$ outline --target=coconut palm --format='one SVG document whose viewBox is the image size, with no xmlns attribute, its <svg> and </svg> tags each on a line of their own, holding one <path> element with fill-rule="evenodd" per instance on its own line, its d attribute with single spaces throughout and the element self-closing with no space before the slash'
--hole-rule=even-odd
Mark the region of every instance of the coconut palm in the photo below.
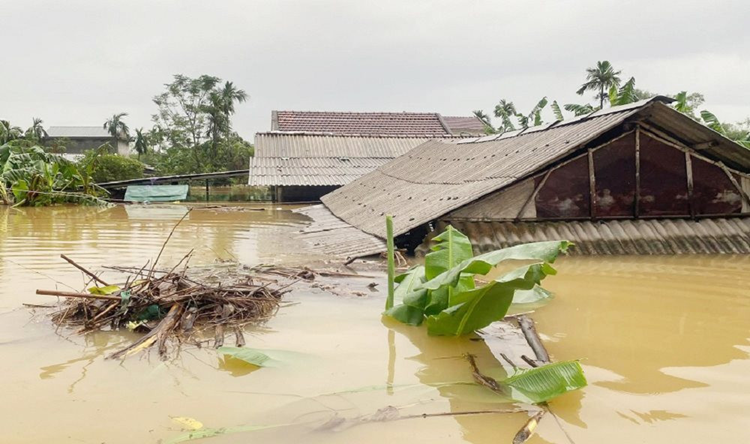
<svg viewBox="0 0 750 444">
<path fill-rule="evenodd" d="M 596 67 L 586 69 L 587 75 L 587 81 L 581 86 L 577 92 L 578 95 L 582 95 L 588 91 L 596 91 L 600 102 L 600 108 L 604 106 L 604 102 L 608 97 L 607 92 L 613 87 L 619 87 L 620 81 L 619 75 L 622 71 L 615 71 L 610 62 L 606 61 L 598 61 Z"/>
<path fill-rule="evenodd" d="M 120 140 L 129 140 L 129 128 L 125 122 L 122 119 L 128 115 L 127 113 L 118 113 L 120 114 L 115 114 L 108 120 L 103 124 L 103 128 L 108 131 L 110 135 L 114 138 Z"/>
<path fill-rule="evenodd" d="M 19 127 L 11 125 L 9 121 L 0 120 L 0 145 L 4 144 L 10 141 L 21 138 L 23 135 L 23 130 Z"/>
<path fill-rule="evenodd" d="M 39 118 L 33 118 L 33 122 L 31 127 L 26 131 L 26 137 L 31 140 L 38 142 L 42 141 L 47 137 L 47 133 L 42 125 L 43 120 Z"/>
<path fill-rule="evenodd" d="M 148 146 L 147 135 L 143 134 L 143 127 L 135 130 L 136 133 L 134 147 L 140 160 L 140 157 L 148 152 Z"/>
<path fill-rule="evenodd" d="M 513 102 L 506 101 L 505 99 L 501 99 L 495 107 L 494 113 L 496 117 L 500 118 L 502 123 L 499 128 L 500 132 L 512 131 L 515 130 L 515 127 L 510 119 L 518 114 L 514 105 Z"/>
</svg>

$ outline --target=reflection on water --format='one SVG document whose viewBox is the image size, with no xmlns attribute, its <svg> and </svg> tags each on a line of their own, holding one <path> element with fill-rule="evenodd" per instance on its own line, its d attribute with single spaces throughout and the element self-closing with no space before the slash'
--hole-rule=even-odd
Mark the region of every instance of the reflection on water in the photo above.
<svg viewBox="0 0 750 444">
<path fill-rule="evenodd" d="M 317 358 L 312 361 L 279 368 L 252 369 L 227 362 L 212 349 L 185 348 L 179 357 L 163 362 L 152 355 L 117 361 L 104 360 L 104 355 L 133 338 L 132 333 L 100 333 L 83 337 L 55 329 L 44 315 L 33 316 L 21 303 L 48 304 L 55 300 L 32 294 L 36 288 L 82 287 L 82 276 L 58 257 L 63 252 L 96 270 L 101 264 L 138 265 L 155 256 L 167 234 L 187 209 L 182 205 L 87 208 L 0 209 L 0 373 L 2 442 L 23 443 L 147 443 L 171 438 L 182 433 L 169 416 L 190 416 L 210 427 L 295 424 L 252 432 L 243 429 L 207 442 L 367 443 L 428 441 L 438 443 L 469 442 L 477 444 L 508 442 L 525 420 L 524 414 L 433 417 L 333 427 L 341 419 L 371 415 L 386 405 L 398 408 L 401 415 L 506 408 L 508 402 L 481 388 L 463 384 L 472 378 L 462 353 L 475 353 L 483 371 L 500 378 L 505 373 L 484 342 L 463 338 L 431 338 L 421 329 L 380 321 L 385 286 L 381 275 L 375 279 L 381 292 L 365 290 L 373 278 L 353 282 L 367 297 L 332 296 L 319 289 L 296 290 L 289 298 L 297 304 L 284 307 L 267 325 L 247 330 L 248 347 L 301 351 Z M 687 442 L 746 442 L 750 437 L 745 414 L 750 407 L 750 367 L 747 320 L 750 316 L 748 257 L 565 258 L 559 261 L 559 273 L 546 283 L 557 296 L 533 315 L 554 359 L 581 358 L 591 386 L 553 401 L 552 406 L 575 443 Z M 304 262 L 312 259 L 292 237 L 305 218 L 274 206 L 252 206 L 241 212 L 218 208 L 194 210 L 176 231 L 163 257 L 164 265 L 173 264 L 190 249 L 196 249 L 196 264 L 234 257 L 245 263 Z M 531 443 L 568 443 L 555 421 L 545 417 Z"/>
</svg>

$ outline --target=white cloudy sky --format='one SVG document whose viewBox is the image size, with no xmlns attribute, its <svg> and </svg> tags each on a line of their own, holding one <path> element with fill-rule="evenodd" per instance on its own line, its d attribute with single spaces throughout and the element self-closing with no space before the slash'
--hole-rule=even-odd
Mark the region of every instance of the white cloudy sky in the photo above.
<svg viewBox="0 0 750 444">
<path fill-rule="evenodd" d="M 657 92 L 698 91 L 705 94 L 708 108 L 725 121 L 738 121 L 750 116 L 750 3 L 746 0 L 718 0 L 713 2 L 685 0 L 612 1 L 604 0 L 380 0 L 376 1 L 310 0 L 127 0 L 0 0 L 2 55 L 0 74 L 0 117 L 26 128 L 33 117 L 42 117 L 47 125 L 98 125 L 114 112 L 128 112 L 130 127 L 148 127 L 156 106 L 150 101 L 177 72 L 190 76 L 209 74 L 233 81 L 250 94 L 251 100 L 238 108 L 234 127 L 246 138 L 270 128 L 270 110 L 395 111 L 434 111 L 449 115 L 468 115 L 477 108 L 490 112 L 499 98 L 512 99 L 521 110 L 529 109 L 544 94 L 563 103 L 583 100 L 573 93 L 584 80 L 584 68 L 607 58 L 627 77 L 635 75 L 639 87 Z"/>
</svg>

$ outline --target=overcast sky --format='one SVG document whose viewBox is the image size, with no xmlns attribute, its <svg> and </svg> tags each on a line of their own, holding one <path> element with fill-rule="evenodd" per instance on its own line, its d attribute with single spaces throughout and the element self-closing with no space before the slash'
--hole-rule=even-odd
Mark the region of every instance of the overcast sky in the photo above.
<svg viewBox="0 0 750 444">
<path fill-rule="evenodd" d="M 250 95 L 250 101 L 239 106 L 233 123 L 237 131 L 250 141 L 255 132 L 269 130 L 271 110 L 383 111 L 439 112 L 445 115 L 468 115 L 476 108 L 490 113 L 500 97 L 514 101 L 520 110 L 529 110 L 542 95 L 563 103 L 584 101 L 574 92 L 585 79 L 584 69 L 599 60 L 609 59 L 625 78 L 635 75 L 638 87 L 659 93 L 703 92 L 707 107 L 723 120 L 733 122 L 750 117 L 750 1 L 651 0 L 645 1 L 566 0 L 516 1 L 492 0 L 263 1 L 147 0 L 0 0 L 2 55 L 0 74 L 0 117 L 25 128 L 33 117 L 41 117 L 46 125 L 99 125 L 114 112 L 127 112 L 130 127 L 149 127 L 156 108 L 151 100 L 176 73 L 194 76 L 209 74 L 233 81 Z"/>
</svg>

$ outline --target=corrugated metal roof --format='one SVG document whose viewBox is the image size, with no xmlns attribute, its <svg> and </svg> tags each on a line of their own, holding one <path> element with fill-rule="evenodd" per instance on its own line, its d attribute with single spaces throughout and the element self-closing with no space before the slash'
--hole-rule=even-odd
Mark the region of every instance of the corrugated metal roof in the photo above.
<svg viewBox="0 0 750 444">
<path fill-rule="evenodd" d="M 358 230 L 335 216 L 324 205 L 315 205 L 294 211 L 312 218 L 313 222 L 298 233 L 298 237 L 313 247 L 318 252 L 325 254 L 344 258 L 349 257 L 353 258 L 377 254 L 386 250 L 385 242 L 381 239 Z"/>
<path fill-rule="evenodd" d="M 544 222 L 480 222 L 441 220 L 439 229 L 448 223 L 471 238 L 477 252 L 485 252 L 522 243 L 566 239 L 574 242 L 576 247 L 569 250 L 571 254 L 594 255 L 732 254 L 750 254 L 750 218 L 719 218 L 715 219 L 687 220 L 683 219 L 615 220 L 598 222 L 584 221 Z"/>
<path fill-rule="evenodd" d="M 430 137 L 410 137 L 379 135 L 353 135 L 347 136 L 328 134 L 324 134 L 273 132 L 255 134 L 255 156 L 260 157 L 312 158 L 329 157 L 394 158 L 406 153 L 413 148 L 431 139 Z"/>
<path fill-rule="evenodd" d="M 490 192 L 501 188 L 568 154 L 578 147 L 619 124 L 638 109 L 583 120 L 574 125 L 557 125 L 545 131 L 522 134 L 515 137 L 461 144 L 439 141 L 430 141 L 348 185 L 323 197 L 322 201 L 340 218 L 369 233 L 385 237 L 381 216 L 388 213 L 394 216 L 394 227 L 396 234 L 402 234 L 470 202 Z"/>
<path fill-rule="evenodd" d="M 250 164 L 249 185 L 256 186 L 339 186 L 347 184 L 430 139 L 422 137 L 380 136 L 345 136 L 320 134 L 271 132 L 255 134 L 255 157 L 251 158 Z"/>
<path fill-rule="evenodd" d="M 676 137 L 695 143 L 715 141 L 717 145 L 701 152 L 746 170 L 750 169 L 750 151 L 729 141 L 716 133 L 660 102 L 666 99 L 658 97 L 621 107 L 613 107 L 582 118 L 559 122 L 542 131 L 525 132 L 480 138 L 471 143 L 459 143 L 443 141 L 430 141 L 359 179 L 323 197 L 322 201 L 338 217 L 371 234 L 385 237 L 382 215 L 393 214 L 395 235 L 399 235 L 442 216 L 491 192 L 498 190 L 526 177 L 571 154 L 607 131 L 615 128 L 630 118 L 637 118 L 661 128 L 668 128 Z"/>
<path fill-rule="evenodd" d="M 344 185 L 374 170 L 379 166 L 389 161 L 391 159 L 369 158 L 265 158 L 259 157 L 251 159 L 249 185 L 254 186 L 339 186 Z"/>
<path fill-rule="evenodd" d="M 330 112 L 308 111 L 273 111 L 272 129 L 282 131 L 300 131 L 339 134 L 340 135 L 364 134 L 373 135 L 393 135 L 434 136 L 451 135 L 450 130 L 443 123 L 439 114 L 435 113 L 421 113 L 403 112 L 399 113 L 387 112 Z"/>
<path fill-rule="evenodd" d="M 47 129 L 47 133 L 49 137 L 85 138 L 111 138 L 112 136 L 101 126 L 52 126 Z"/>
</svg>

